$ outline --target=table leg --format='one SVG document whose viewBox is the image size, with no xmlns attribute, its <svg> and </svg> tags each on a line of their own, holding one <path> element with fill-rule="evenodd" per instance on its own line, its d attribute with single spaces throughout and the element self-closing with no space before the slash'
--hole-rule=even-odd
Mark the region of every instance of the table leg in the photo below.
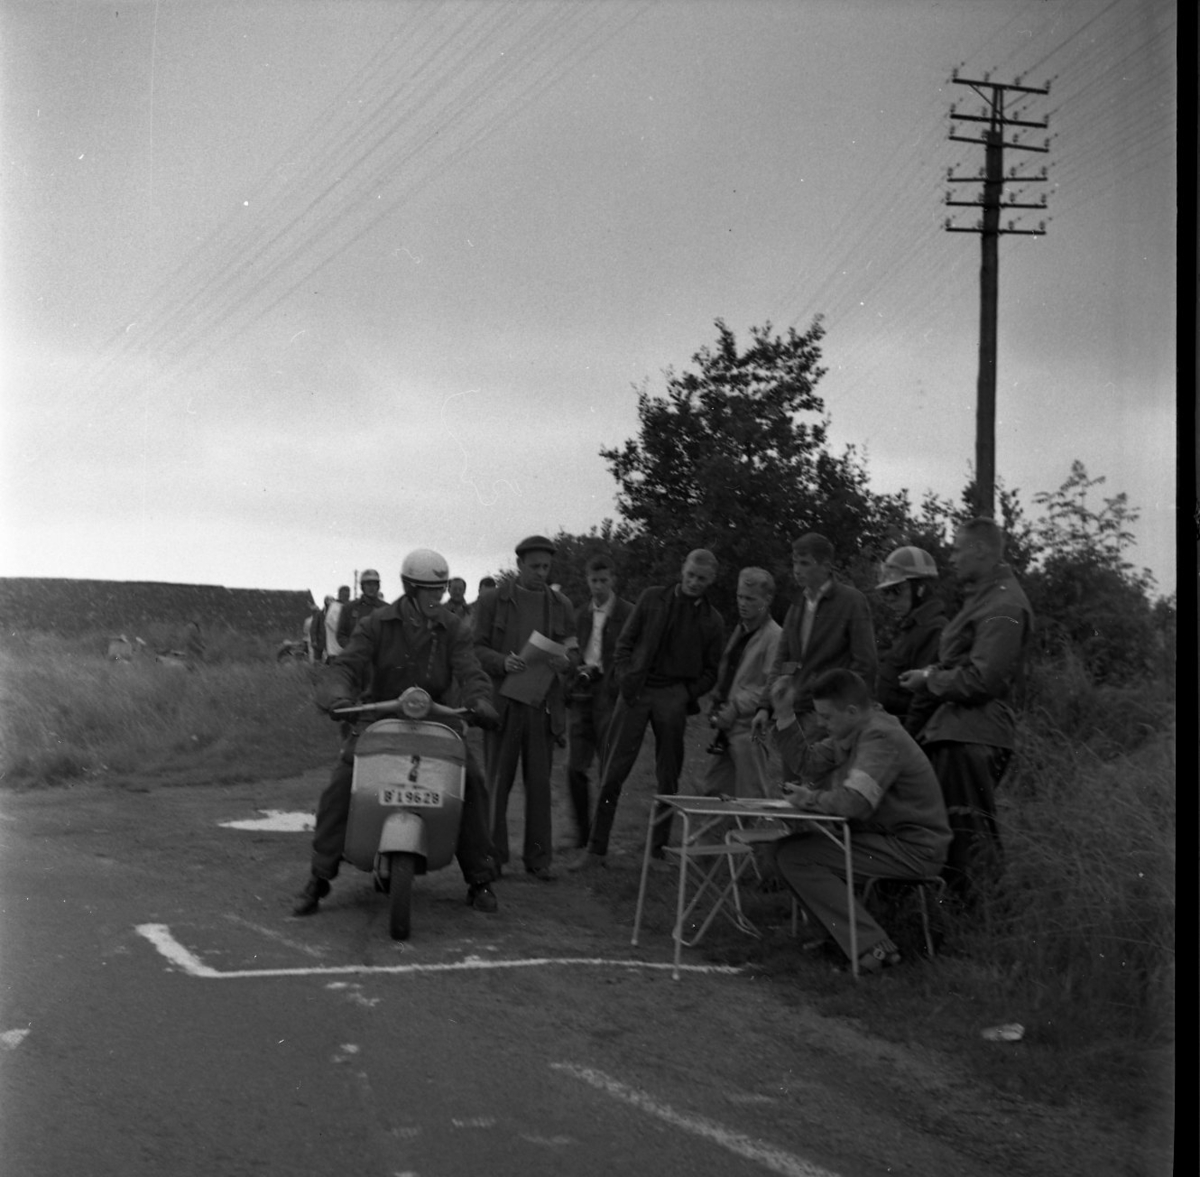
<svg viewBox="0 0 1200 1177">
<path fill-rule="evenodd" d="M 851 972 L 856 981 L 859 977 L 859 961 L 855 893 L 849 825 L 843 822 L 842 835 L 846 883 L 847 887 L 847 900 L 851 954 Z"/>
<path fill-rule="evenodd" d="M 686 890 L 688 847 L 690 839 L 690 821 L 688 812 L 684 811 L 680 814 L 682 818 L 682 841 L 681 845 L 677 903 L 677 917 L 674 932 L 674 959 L 673 980 L 679 981 L 682 950 L 682 933 L 684 917 Z"/>
<path fill-rule="evenodd" d="M 637 946 L 641 920 L 643 912 L 652 843 L 652 837 L 654 826 L 654 804 L 650 809 L 643 859 L 635 919 L 631 944 Z"/>
</svg>

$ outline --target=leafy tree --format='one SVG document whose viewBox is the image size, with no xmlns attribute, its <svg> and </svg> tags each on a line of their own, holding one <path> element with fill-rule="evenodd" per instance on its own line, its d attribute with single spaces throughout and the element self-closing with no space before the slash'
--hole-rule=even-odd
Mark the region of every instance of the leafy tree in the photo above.
<svg viewBox="0 0 1200 1177">
<path fill-rule="evenodd" d="M 1036 495 L 1034 501 L 1045 509 L 1035 531 L 1041 550 L 1041 561 L 1025 583 L 1047 648 L 1054 650 L 1069 646 L 1078 654 L 1094 681 L 1118 683 L 1145 677 L 1154 665 L 1161 645 L 1150 597 L 1155 581 L 1148 569 L 1137 570 L 1125 557 L 1125 551 L 1135 543 L 1132 527 L 1140 517 L 1124 493 L 1104 499 L 1098 511 L 1088 504 L 1088 493 L 1105 482 L 1104 477 L 1090 478 L 1082 462 L 1074 461 L 1068 478 L 1057 490 Z"/>
<path fill-rule="evenodd" d="M 716 345 L 702 348 L 692 357 L 695 370 L 682 373 L 667 369 L 665 395 L 652 395 L 645 383 L 638 390 L 639 434 L 619 447 L 600 450 L 619 486 L 618 510 L 626 525 L 634 581 L 642 584 L 671 582 L 689 550 L 708 547 L 722 563 L 723 573 L 714 590 L 714 601 L 731 617 L 735 571 L 750 564 L 765 567 L 775 575 L 780 591 L 775 612 L 786 609 L 786 588 L 790 583 L 790 542 L 811 529 L 829 537 L 843 566 L 875 560 L 890 528 L 903 513 L 899 498 L 884 500 L 869 491 L 864 463 L 852 447 L 839 457 L 828 452 L 824 403 L 814 390 L 822 375 L 820 343 L 824 333 L 819 316 L 805 333 L 774 334 L 770 324 L 751 328 L 748 346 L 741 350 L 732 331 L 718 318 Z"/>
</svg>

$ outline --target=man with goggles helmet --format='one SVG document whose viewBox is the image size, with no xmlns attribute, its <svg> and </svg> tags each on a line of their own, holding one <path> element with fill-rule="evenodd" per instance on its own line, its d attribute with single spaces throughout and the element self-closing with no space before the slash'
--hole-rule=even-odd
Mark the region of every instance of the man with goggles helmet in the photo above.
<svg viewBox="0 0 1200 1177">
<path fill-rule="evenodd" d="M 431 549 L 417 549 L 405 557 L 400 574 L 405 594 L 396 601 L 372 612 L 356 626 L 345 649 L 330 662 L 317 688 L 318 707 L 330 712 L 359 703 L 395 699 L 412 685 L 424 689 L 435 702 L 444 702 L 457 678 L 463 704 L 474 711 L 482 727 L 496 724 L 499 718 L 490 700 L 492 684 L 476 657 L 469 627 L 442 606 L 449 575 L 446 559 Z M 309 881 L 297 897 L 293 909 L 295 915 L 311 915 L 329 891 L 342 859 L 350 800 L 356 733 L 352 732 L 344 742 L 329 783 L 318 802 Z M 498 903 L 489 883 L 496 877 L 494 852 L 489 831 L 487 792 L 480 767 L 467 747 L 465 794 L 456 854 L 468 887 L 467 902 L 481 912 L 496 912 Z"/>
</svg>

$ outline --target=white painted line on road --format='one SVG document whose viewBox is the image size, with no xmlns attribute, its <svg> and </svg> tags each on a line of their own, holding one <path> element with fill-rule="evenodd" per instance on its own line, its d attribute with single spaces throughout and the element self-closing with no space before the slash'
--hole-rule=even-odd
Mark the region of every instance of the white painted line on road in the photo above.
<svg viewBox="0 0 1200 1177">
<path fill-rule="evenodd" d="M 309 832 L 315 829 L 315 815 L 311 812 L 293 812 L 273 810 L 257 810 L 265 816 L 259 818 L 234 820 L 217 823 L 223 828 L 277 832 Z"/>
<path fill-rule="evenodd" d="M 490 960 L 474 956 L 455 962 L 385 966 L 360 965 L 219 971 L 207 965 L 172 937 L 167 924 L 142 924 L 134 930 L 148 940 L 173 964 L 192 976 L 214 979 L 237 979 L 300 976 L 439 973 L 561 966 L 610 967 L 634 970 L 669 971 L 676 967 L 670 962 L 661 962 L 583 957 L 510 959 Z M 734 966 L 680 964 L 679 971 L 727 976 L 740 975 L 742 970 Z"/>
<path fill-rule="evenodd" d="M 31 1031 L 27 1028 L 24 1029 L 14 1029 L 0 1033 L 0 1044 L 9 1049 L 15 1049 Z"/>
<path fill-rule="evenodd" d="M 225 918 L 231 922 L 241 925 L 278 942 L 288 947 L 293 948 L 308 955 L 320 958 L 326 955 L 326 950 L 293 939 L 275 930 L 258 924 L 232 913 L 226 913 Z"/>
<path fill-rule="evenodd" d="M 681 1113 L 662 1103 L 647 1093 L 622 1083 L 600 1071 L 567 1063 L 552 1063 L 550 1068 L 580 1080 L 611 1096 L 690 1133 L 711 1140 L 737 1155 L 762 1165 L 770 1171 L 792 1177 L 839 1177 L 835 1173 L 784 1150 L 743 1135 L 703 1117 Z"/>
</svg>

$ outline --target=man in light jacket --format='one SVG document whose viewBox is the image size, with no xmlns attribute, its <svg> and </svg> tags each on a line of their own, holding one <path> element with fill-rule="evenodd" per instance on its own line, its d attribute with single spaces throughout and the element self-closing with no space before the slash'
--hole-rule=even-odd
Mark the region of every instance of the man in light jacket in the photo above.
<svg viewBox="0 0 1200 1177">
<path fill-rule="evenodd" d="M 725 647 L 713 695 L 709 721 L 715 732 L 709 750 L 713 757 L 705 777 L 704 792 L 710 795 L 722 794 L 763 798 L 769 794 L 767 746 L 763 740 L 751 738 L 751 723 L 761 697 L 768 684 L 769 670 L 773 666 L 782 630 L 769 611 L 775 592 L 775 581 L 767 570 L 750 566 L 739 573 L 736 597 L 739 621 Z"/>
</svg>

